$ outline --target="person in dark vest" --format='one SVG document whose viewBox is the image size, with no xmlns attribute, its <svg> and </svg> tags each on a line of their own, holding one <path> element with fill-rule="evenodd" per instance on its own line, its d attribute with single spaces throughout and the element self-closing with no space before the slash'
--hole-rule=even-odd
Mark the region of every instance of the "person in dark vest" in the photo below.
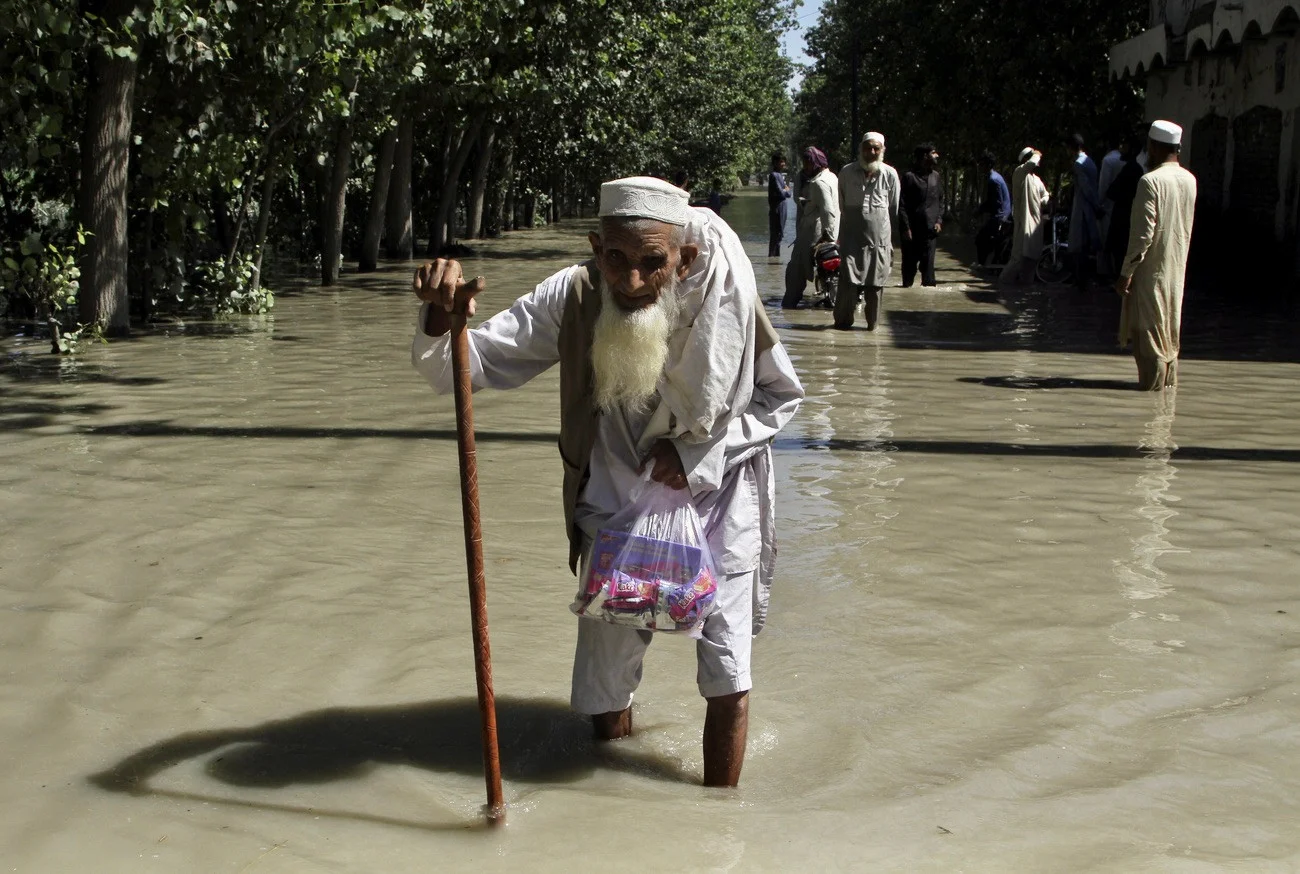
<svg viewBox="0 0 1300 874">
<path fill-rule="evenodd" d="M 924 143 L 914 149 L 914 168 L 903 175 L 901 182 L 900 233 L 902 237 L 902 287 L 911 287 L 919 268 L 922 287 L 937 287 L 935 268 L 936 247 L 946 209 L 942 181 L 938 171 L 939 153 L 932 144 Z"/>
<path fill-rule="evenodd" d="M 786 159 L 779 151 L 772 154 L 771 168 L 768 178 L 767 196 L 769 219 L 769 257 L 779 257 L 781 244 L 788 219 L 792 193 L 792 189 L 785 176 L 787 165 Z"/>
<path fill-rule="evenodd" d="M 600 190 L 600 230 L 589 235 L 594 258 L 559 272 L 469 333 L 474 388 L 514 388 L 560 364 L 560 453 L 564 474 L 564 512 L 570 548 L 570 569 L 579 572 L 595 535 L 627 505 L 645 470 L 655 481 L 688 492 L 702 519 L 719 576 L 716 605 L 697 644 L 698 687 L 707 704 L 703 744 L 705 785 L 732 786 L 738 782 L 745 753 L 752 639 L 764 625 L 775 556 L 774 493 L 770 441 L 798 410 L 804 392 L 790 359 L 765 314 L 750 265 L 738 236 L 712 210 L 688 207 L 688 194 L 659 179 L 636 177 L 605 183 Z M 575 710 L 592 716 L 596 737 L 610 741 L 632 733 L 632 697 L 641 677 L 643 657 L 652 633 L 580 617 L 570 700 Z M 459 262 L 440 260 L 421 266 L 412 284 L 423 305 L 412 349 L 413 364 L 440 394 L 452 391 L 448 314 L 455 309 L 472 314 L 484 279 L 464 280 Z"/>
</svg>

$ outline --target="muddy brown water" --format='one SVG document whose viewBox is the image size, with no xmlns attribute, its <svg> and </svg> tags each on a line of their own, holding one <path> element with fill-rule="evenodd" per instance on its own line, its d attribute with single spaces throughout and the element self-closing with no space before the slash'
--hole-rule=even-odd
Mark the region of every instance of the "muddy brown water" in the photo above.
<svg viewBox="0 0 1300 874">
<path fill-rule="evenodd" d="M 559 513 L 555 372 L 518 391 L 476 397 L 490 610 L 510 825 L 484 831 L 451 401 L 431 395 L 407 363 L 414 313 L 406 266 L 282 295 L 271 319 L 160 330 L 58 362 L 21 337 L 4 341 L 0 377 L 0 700 L 0 869 L 25 872 L 557 870 L 872 871 L 1290 871 L 1300 869 L 1300 546 L 1300 365 L 1294 318 L 1243 314 L 1224 289 L 1189 300 L 1181 387 L 1160 397 L 1132 391 L 1133 363 L 1113 348 L 1114 301 L 1061 288 L 998 295 L 945 256 L 938 291 L 888 289 L 879 331 L 827 332 L 827 312 L 773 313 L 809 392 L 805 407 L 776 444 L 781 558 L 770 623 L 757 642 L 749 756 L 740 790 L 703 790 L 692 646 L 666 637 L 650 649 L 633 740 L 598 749 L 565 706 L 575 628 Z M 493 312 L 584 251 L 581 222 L 483 244 L 472 267 L 489 278 L 483 311 Z M 762 196 L 741 196 L 724 212 L 745 238 L 765 298 L 779 298 L 781 264 L 767 260 Z"/>
</svg>

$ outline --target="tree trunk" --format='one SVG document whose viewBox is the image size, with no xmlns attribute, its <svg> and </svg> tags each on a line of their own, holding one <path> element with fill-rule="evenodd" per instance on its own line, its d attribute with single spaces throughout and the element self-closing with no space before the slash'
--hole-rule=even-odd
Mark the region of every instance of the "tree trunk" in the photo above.
<svg viewBox="0 0 1300 874">
<path fill-rule="evenodd" d="M 513 170 L 513 158 L 514 148 L 513 137 L 506 140 L 504 149 L 498 149 L 499 156 L 495 176 L 489 188 L 490 198 L 487 216 L 485 220 L 485 236 L 497 236 L 507 229 L 507 219 L 506 206 L 510 180 Z"/>
<path fill-rule="evenodd" d="M 384 222 L 397 139 L 397 130 L 390 126 L 382 136 L 379 144 L 375 174 L 370 203 L 359 261 L 359 272 L 370 272 L 377 268 L 378 255 L 384 227 Z"/>
<path fill-rule="evenodd" d="M 83 261 L 79 305 L 81 322 L 99 326 L 110 337 L 129 334 L 128 249 L 128 167 L 137 61 L 133 53 L 123 58 L 99 48 L 91 48 L 82 149 L 82 168 L 79 200 L 81 223 L 90 234 Z M 111 0 L 105 3 L 83 3 L 82 9 L 99 15 L 102 24 L 118 28 L 135 5 L 134 0 Z"/>
<path fill-rule="evenodd" d="M 469 153 L 477 139 L 485 120 L 483 115 L 478 115 L 470 122 L 470 126 L 461 138 L 460 144 L 450 162 L 442 185 L 430 243 L 431 254 L 437 256 L 451 241 L 451 224 L 454 217 L 460 177 L 469 156 Z"/>
<path fill-rule="evenodd" d="M 427 232 L 426 256 L 433 257 L 438 253 L 440 240 L 442 236 L 437 229 L 441 207 L 441 193 L 450 167 L 461 144 L 465 137 L 464 127 L 449 127 L 444 128 L 442 146 L 438 153 L 439 159 L 426 178 L 428 182 L 428 190 L 439 196 L 426 198 L 424 203 L 425 209 L 424 222 Z"/>
<path fill-rule="evenodd" d="M 535 208 L 536 204 L 535 195 L 531 192 L 524 195 L 523 214 L 522 226 L 526 229 L 530 229 L 534 227 L 535 217 Z"/>
<path fill-rule="evenodd" d="M 388 258 L 396 260 L 411 260 L 414 255 L 414 245 L 412 211 L 412 183 L 414 120 L 410 112 L 405 112 L 397 128 L 395 150 L 389 186 L 386 213 L 387 217 L 386 252 Z"/>
<path fill-rule="evenodd" d="M 222 188 L 220 182 L 214 178 L 210 185 L 211 215 L 217 243 L 223 255 L 230 249 L 232 238 L 232 227 L 226 194 Z"/>
<path fill-rule="evenodd" d="M 153 309 L 153 295 L 155 282 L 154 271 L 154 234 L 155 212 L 151 207 L 147 212 L 144 221 L 143 250 L 143 268 L 140 274 L 139 318 L 141 322 L 146 323 L 151 320 Z"/>
<path fill-rule="evenodd" d="M 322 219 L 324 242 L 322 254 L 322 287 L 329 287 L 337 284 L 342 247 L 343 228 L 346 202 L 346 187 L 350 170 L 350 161 L 353 131 L 351 116 L 340 119 L 329 188 L 324 204 L 324 212 Z"/>
<path fill-rule="evenodd" d="M 266 239 L 268 234 L 272 200 L 278 171 L 278 163 L 272 163 L 267 166 L 264 176 L 262 196 L 259 208 L 258 221 L 255 233 L 256 237 L 255 241 L 254 270 L 251 284 L 254 291 L 260 288 Z"/>
<path fill-rule="evenodd" d="M 484 225 L 484 211 L 488 181 L 488 172 L 491 166 L 493 147 L 495 136 L 495 125 L 488 124 L 480 135 L 467 212 L 467 220 L 466 236 L 470 238 L 482 238 L 486 236 Z"/>
</svg>

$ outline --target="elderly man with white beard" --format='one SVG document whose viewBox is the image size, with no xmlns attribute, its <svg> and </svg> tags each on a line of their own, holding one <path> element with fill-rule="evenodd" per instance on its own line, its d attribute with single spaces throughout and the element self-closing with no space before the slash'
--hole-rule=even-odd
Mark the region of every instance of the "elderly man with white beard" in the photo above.
<svg viewBox="0 0 1300 874">
<path fill-rule="evenodd" d="M 600 188 L 600 232 L 589 235 L 594 258 L 559 272 L 470 332 L 470 361 L 474 388 L 516 388 L 558 363 L 560 367 L 560 454 L 564 472 L 564 509 L 572 572 L 578 572 L 597 532 L 627 505 L 645 470 L 656 481 L 691 494 L 719 572 L 718 596 L 697 643 L 698 689 L 707 702 L 703 741 L 705 786 L 736 786 L 745 754 L 752 637 L 764 626 L 775 555 L 774 494 L 770 442 L 796 411 L 804 395 L 800 381 L 761 304 L 751 266 L 735 233 L 711 210 L 689 208 L 687 193 L 654 178 L 635 177 L 606 183 Z M 597 739 L 612 740 L 632 734 L 632 701 L 652 633 L 580 617 L 573 670 L 571 705 L 591 717 Z M 484 279 L 464 280 L 459 263 L 440 260 L 419 268 L 413 288 L 423 303 L 412 351 L 413 363 L 439 393 L 452 391 L 448 314 L 458 308 L 472 316 Z"/>
<path fill-rule="evenodd" d="M 884 135 L 874 131 L 866 133 L 860 145 L 859 160 L 843 167 L 838 178 L 838 190 L 842 216 L 839 228 L 839 244 L 842 257 L 840 289 L 834 307 L 834 327 L 845 330 L 852 327 L 859 295 L 862 299 L 868 331 L 874 331 L 880 315 L 884 287 L 889 281 L 892 266 L 893 226 L 899 215 L 901 183 L 896 169 L 884 162 L 885 142 Z"/>
</svg>

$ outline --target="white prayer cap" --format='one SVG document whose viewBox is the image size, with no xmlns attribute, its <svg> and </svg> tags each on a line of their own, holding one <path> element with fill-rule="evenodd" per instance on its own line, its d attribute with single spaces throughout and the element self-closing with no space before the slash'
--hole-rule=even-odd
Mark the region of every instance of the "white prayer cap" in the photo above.
<svg viewBox="0 0 1300 874">
<path fill-rule="evenodd" d="M 1035 150 L 1032 146 L 1026 146 L 1019 154 L 1018 159 L 1018 163 L 1022 164 L 1025 162 L 1034 154 Z"/>
<path fill-rule="evenodd" d="M 1150 126 L 1149 138 L 1156 142 L 1174 146 L 1180 146 L 1183 132 L 1182 127 L 1169 121 L 1157 120 Z"/>
<path fill-rule="evenodd" d="M 878 132 L 871 131 L 864 134 L 863 142 L 878 142 L 883 148 L 885 145 L 885 139 L 884 135 Z"/>
<path fill-rule="evenodd" d="M 678 226 L 686 226 L 688 218 L 689 193 L 663 180 L 651 177 L 629 177 L 603 183 L 600 190 L 599 217 L 621 217 L 650 219 Z"/>
</svg>

